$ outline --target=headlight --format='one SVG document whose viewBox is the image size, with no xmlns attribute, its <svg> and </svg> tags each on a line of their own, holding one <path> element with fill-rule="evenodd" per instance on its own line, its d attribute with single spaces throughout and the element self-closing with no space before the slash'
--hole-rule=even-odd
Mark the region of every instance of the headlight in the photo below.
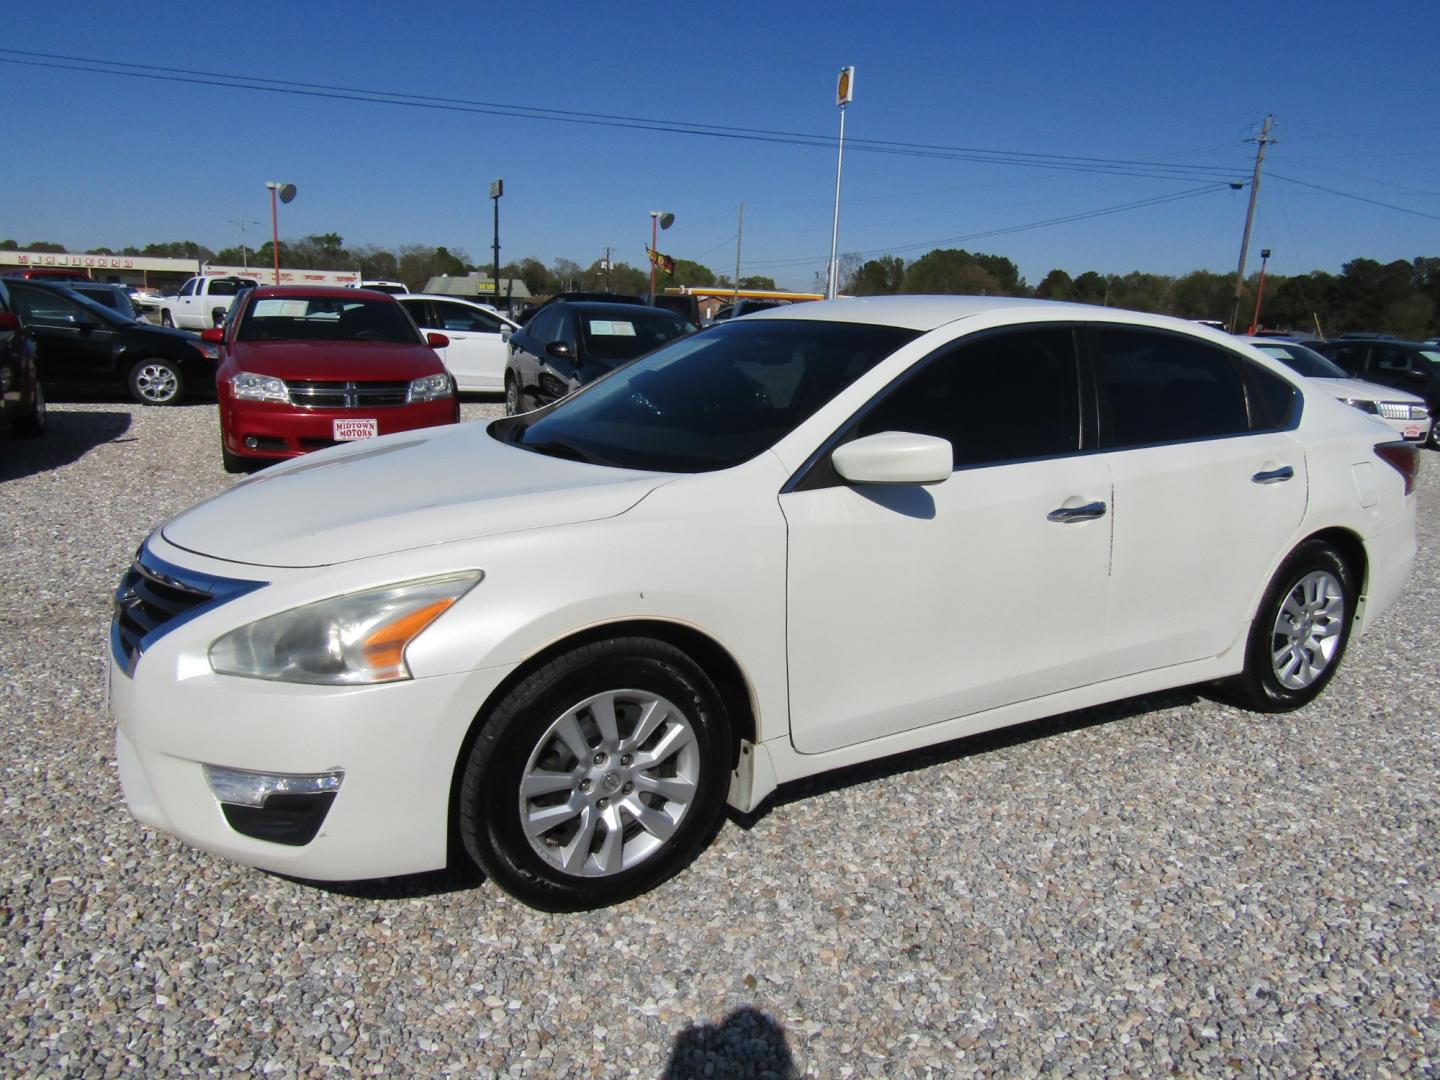
<svg viewBox="0 0 1440 1080">
<path fill-rule="evenodd" d="M 404 658 L 405 649 L 421 632 L 484 577 L 479 570 L 392 585 L 317 602 L 262 619 L 227 634 L 212 644 L 209 654 L 211 668 L 218 673 L 288 682 L 330 685 L 351 685 L 403 680 L 412 677 Z"/>
<path fill-rule="evenodd" d="M 278 378 L 242 371 L 231 377 L 232 394 L 237 398 L 246 400 L 275 401 L 289 404 L 290 400 L 287 387 L 284 381 Z"/>
<path fill-rule="evenodd" d="M 213 343 L 202 341 L 194 341 L 190 344 L 206 358 L 210 360 L 218 360 L 220 351 L 219 345 Z"/>
<path fill-rule="evenodd" d="M 1363 412 L 1370 414 L 1378 414 L 1378 405 L 1372 400 L 1348 398 L 1343 399 L 1345 403 Z"/>
<path fill-rule="evenodd" d="M 411 403 L 437 400 L 450 396 L 451 392 L 451 381 L 447 372 L 412 380 L 410 384 L 408 399 Z"/>
</svg>

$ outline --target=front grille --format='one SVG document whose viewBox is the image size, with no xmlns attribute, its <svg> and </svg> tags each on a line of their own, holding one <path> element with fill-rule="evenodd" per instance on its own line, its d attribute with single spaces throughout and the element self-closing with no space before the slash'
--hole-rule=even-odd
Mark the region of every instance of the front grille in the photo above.
<svg viewBox="0 0 1440 1080">
<path fill-rule="evenodd" d="M 1387 419 L 1398 420 L 1417 420 L 1426 418 L 1428 414 L 1427 408 L 1423 405 L 1413 404 L 1402 402 L 1388 402 L 1382 401 L 1377 403 L 1379 415 Z"/>
<path fill-rule="evenodd" d="M 115 592 L 111 637 L 112 651 L 116 660 L 127 673 L 132 672 L 141 652 L 157 638 L 211 607 L 261 586 L 264 582 L 220 578 L 184 570 L 156 558 L 142 545 L 133 564 L 125 574 Z"/>
<path fill-rule="evenodd" d="M 288 381 L 287 386 L 292 404 L 304 407 L 335 409 L 340 408 L 367 408 L 402 405 L 408 402 L 409 382 L 362 382 Z"/>
</svg>

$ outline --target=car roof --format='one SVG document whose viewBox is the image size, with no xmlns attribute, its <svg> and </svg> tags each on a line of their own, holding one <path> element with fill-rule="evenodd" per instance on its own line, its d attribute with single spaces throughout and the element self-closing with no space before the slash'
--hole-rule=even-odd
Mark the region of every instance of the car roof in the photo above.
<svg viewBox="0 0 1440 1080">
<path fill-rule="evenodd" d="M 837 300 L 797 302 L 744 315 L 745 320 L 817 320 L 894 326 L 927 332 L 957 320 L 987 315 L 1011 316 L 1018 322 L 1027 318 L 1097 322 L 1121 322 L 1177 329 L 1196 336 L 1216 338 L 1230 336 L 1187 320 L 1121 309 L 1074 303 L 1013 297 L 904 295 L 842 298 Z"/>
<path fill-rule="evenodd" d="M 292 285 L 261 285 L 254 290 L 256 299 L 271 298 L 289 298 L 294 299 L 309 298 L 370 299 L 394 301 L 396 296 L 385 292 L 349 287 Z"/>
</svg>

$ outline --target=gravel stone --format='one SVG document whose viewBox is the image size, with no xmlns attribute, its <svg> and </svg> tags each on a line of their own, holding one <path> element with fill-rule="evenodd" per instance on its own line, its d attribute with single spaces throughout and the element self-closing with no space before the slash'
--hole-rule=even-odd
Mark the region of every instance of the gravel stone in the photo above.
<svg viewBox="0 0 1440 1080">
<path fill-rule="evenodd" d="M 205 855 L 133 822 L 122 804 L 101 683 L 112 589 L 140 541 L 157 523 L 234 482 L 221 468 L 214 405 L 144 408 L 111 402 L 55 403 L 45 439 L 0 441 L 0 709 L 6 746 L 0 790 L 0 1073 L 54 1076 L 174 1075 L 552 1077 L 879 1077 L 1223 1075 L 1405 1076 L 1440 1073 L 1440 732 L 1440 597 L 1436 565 L 1440 456 L 1427 452 L 1421 479 L 1421 555 L 1406 599 L 1352 649 L 1337 680 L 1315 704 L 1295 714 L 1262 718 L 1185 689 L 1076 713 L 795 784 L 753 817 L 732 816 L 691 868 L 655 892 L 610 910 L 558 917 L 526 909 L 466 869 L 383 882 L 320 886 L 288 880 Z M 495 402 L 466 401 L 467 419 L 499 415 Z"/>
</svg>

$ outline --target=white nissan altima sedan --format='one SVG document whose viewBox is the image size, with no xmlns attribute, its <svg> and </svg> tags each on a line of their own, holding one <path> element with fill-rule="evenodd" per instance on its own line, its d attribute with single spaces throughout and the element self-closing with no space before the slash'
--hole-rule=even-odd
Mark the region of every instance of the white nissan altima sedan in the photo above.
<svg viewBox="0 0 1440 1080">
<path fill-rule="evenodd" d="M 548 407 L 494 422 L 408 432 L 319 452 L 263 473 L 165 523 L 146 539 L 116 593 L 110 689 L 121 781 L 133 816 L 202 848 L 268 870 L 315 879 L 358 879 L 437 869 L 462 850 L 502 887 L 534 906 L 569 910 L 614 902 L 651 887 L 684 865 L 710 836 L 724 803 L 751 811 L 785 781 L 1018 722 L 1174 686 L 1217 681 L 1238 701 L 1264 712 L 1303 706 L 1334 676 L 1348 644 L 1400 595 L 1415 556 L 1415 448 L 1236 339 L 1180 320 L 1085 306 L 993 298 L 891 297 L 795 305 L 750 316 L 671 343 Z"/>
</svg>

